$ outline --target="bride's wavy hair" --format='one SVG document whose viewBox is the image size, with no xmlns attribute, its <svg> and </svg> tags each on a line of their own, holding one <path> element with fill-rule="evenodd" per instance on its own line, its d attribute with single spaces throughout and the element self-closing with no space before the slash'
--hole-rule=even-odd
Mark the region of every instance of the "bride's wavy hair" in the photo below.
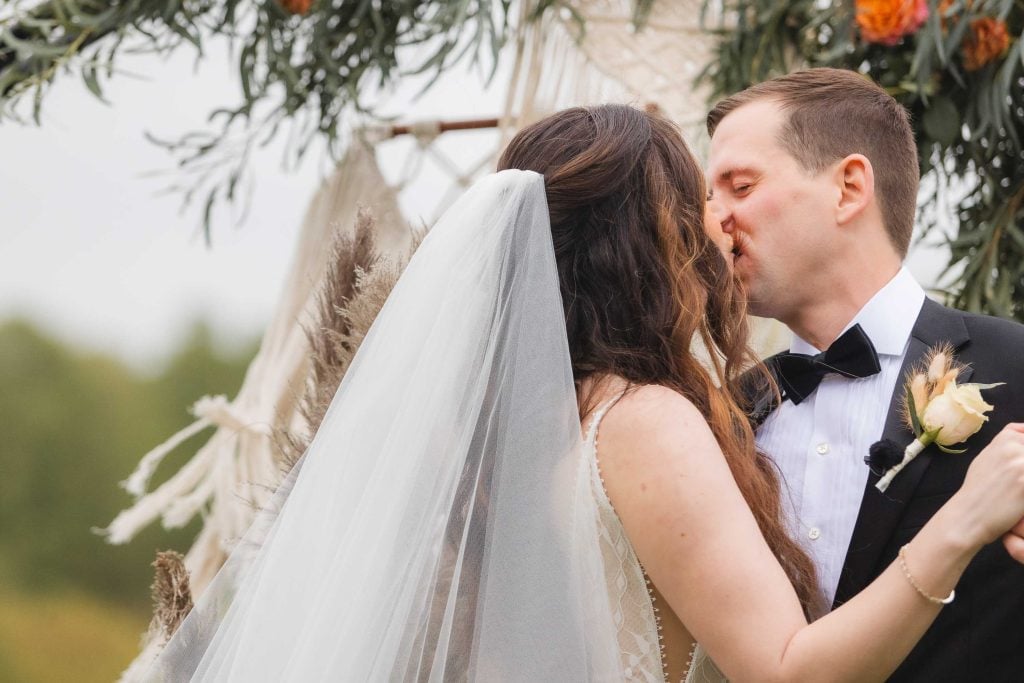
<svg viewBox="0 0 1024 683">
<path fill-rule="evenodd" d="M 740 389 L 740 377 L 749 383 L 752 372 L 763 383 L 771 381 L 747 343 L 746 298 L 704 225 L 706 192 L 704 173 L 677 128 L 664 117 L 624 105 L 565 109 L 522 130 L 509 143 L 498 162 L 498 169 L 534 170 L 544 176 L 574 378 L 579 392 L 586 381 L 618 374 L 634 386 L 656 383 L 677 390 L 703 412 L 770 547 L 788 574 L 807 614 L 817 614 L 822 606 L 813 561 L 787 533 L 783 522 L 779 478 L 773 463 L 756 449 L 753 431 L 744 411 L 747 399 Z M 588 395 L 579 395 L 582 416 L 590 413 L 597 382 L 588 382 Z M 710 360 L 707 366 L 694 354 L 693 342 L 701 342 Z"/>
</svg>

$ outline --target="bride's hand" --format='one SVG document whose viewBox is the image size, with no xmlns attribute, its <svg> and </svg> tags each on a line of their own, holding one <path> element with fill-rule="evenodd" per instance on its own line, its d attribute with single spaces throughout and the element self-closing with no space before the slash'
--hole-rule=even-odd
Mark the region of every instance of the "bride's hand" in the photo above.
<svg viewBox="0 0 1024 683">
<path fill-rule="evenodd" d="M 1009 554 L 1016 560 L 1024 565 L 1024 518 L 1016 526 L 1003 536 L 1003 543 Z"/>
<path fill-rule="evenodd" d="M 966 526 L 969 539 L 979 547 L 1003 537 L 1004 543 L 1018 561 L 1024 562 L 1024 538 L 1017 536 L 1015 541 L 1009 538 L 1008 531 L 1012 529 L 1024 532 L 1024 445 L 1024 423 L 1012 423 L 1007 425 L 971 463 L 962 488 L 954 495 L 955 507 Z"/>
</svg>

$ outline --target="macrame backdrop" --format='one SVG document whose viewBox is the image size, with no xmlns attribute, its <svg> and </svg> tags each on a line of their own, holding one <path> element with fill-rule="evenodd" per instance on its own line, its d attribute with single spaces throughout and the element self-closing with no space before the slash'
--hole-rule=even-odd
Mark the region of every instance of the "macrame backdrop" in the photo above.
<svg viewBox="0 0 1024 683">
<path fill-rule="evenodd" d="M 184 526 L 198 514 L 204 514 L 204 527 L 183 560 L 193 595 L 199 595 L 223 563 L 232 543 L 244 535 L 258 506 L 265 504 L 281 476 L 280 447 L 275 438 L 282 432 L 301 434 L 306 429 L 299 405 L 310 367 L 310 346 L 304 327 L 309 324 L 316 309 L 320 283 L 338 233 L 352 230 L 360 204 L 372 205 L 377 215 L 377 245 L 382 253 L 400 256 L 409 251 L 412 236 L 377 165 L 372 148 L 355 141 L 334 173 L 316 193 L 306 213 L 295 254 L 278 303 L 255 358 L 250 365 L 236 397 L 230 402 L 223 396 L 200 398 L 191 409 L 198 420 L 146 455 L 123 485 L 137 499 L 134 505 L 120 513 L 102 532 L 112 544 L 127 543 L 143 528 L 159 518 L 166 529 Z M 209 427 L 216 428 L 211 437 L 179 471 L 152 492 L 146 493 L 147 483 L 162 458 L 183 441 Z M 151 629 L 141 654 L 123 674 L 121 681 L 136 680 L 162 646 L 165 634 Z"/>
<path fill-rule="evenodd" d="M 158 518 L 166 528 L 184 527 L 196 514 L 204 514 L 204 528 L 184 559 L 192 594 L 198 597 L 223 562 L 233 540 L 242 537 L 257 507 L 265 503 L 282 473 L 282 450 L 274 440 L 277 433 L 304 434 L 308 429 L 300 401 L 311 375 L 308 327 L 316 325 L 317 299 L 337 235 L 352 232 L 360 205 L 371 208 L 377 249 L 397 264 L 411 248 L 412 235 L 398 208 L 397 193 L 413 182 L 425 157 L 451 177 L 451 188 L 430 207 L 421 207 L 421 215 L 437 217 L 460 190 L 493 165 L 499 150 L 520 127 L 568 106 L 615 102 L 655 107 L 678 123 L 699 155 L 707 148 L 704 127 L 706 93 L 692 83 L 711 55 L 713 36 L 699 30 L 701 0 L 662 0 L 655 2 L 643 30 L 633 29 L 631 0 L 574 0 L 571 4 L 582 24 L 568 10 L 550 11 L 538 22 L 525 21 L 534 12 L 534 0 L 524 0 L 514 44 L 514 65 L 500 121 L 500 143 L 490 156 L 459 164 L 433 146 L 439 134 L 436 122 L 412 125 L 416 143 L 400 179 L 389 187 L 376 163 L 373 146 L 388 137 L 382 128 L 365 129 L 355 136 L 346 157 L 316 194 L 306 214 L 292 266 L 271 322 L 236 397 L 229 402 L 224 396 L 200 398 L 192 409 L 198 420 L 146 455 L 124 485 L 137 501 L 102 531 L 111 543 L 124 543 Z M 145 492 L 150 478 L 164 455 L 210 426 L 217 430 L 178 473 L 151 492 Z M 141 654 L 122 676 L 122 681 L 134 681 L 159 651 L 166 634 L 154 627 Z M 778 326 L 755 325 L 757 347 L 766 352 L 778 347 L 782 338 Z M 453 112 L 457 116 L 473 118 L 481 112 Z"/>
<path fill-rule="evenodd" d="M 507 134 L 550 113 L 569 106 L 615 102 L 657 106 L 661 112 L 679 124 L 690 142 L 703 150 L 707 90 L 696 88 L 693 82 L 712 54 L 714 36 L 700 28 L 701 0 L 661 0 L 654 3 L 642 30 L 633 28 L 633 0 L 571 0 L 569 9 L 548 13 L 541 21 L 530 24 L 525 20 L 532 8 L 523 4 L 517 41 L 515 66 L 504 113 L 504 129 Z M 584 21 L 581 26 L 572 11 Z"/>
<path fill-rule="evenodd" d="M 523 4 L 520 24 L 523 28 L 517 36 L 515 65 L 502 120 L 503 145 L 518 129 L 555 111 L 572 106 L 616 102 L 656 108 L 678 124 L 694 152 L 703 159 L 709 143 L 705 125 L 709 92 L 706 86 L 698 87 L 693 82 L 713 55 L 715 35 L 701 29 L 702 0 L 659 0 L 654 3 L 643 29 L 634 29 L 632 0 L 574 0 L 569 4 L 584 23 L 581 37 L 579 23 L 571 11 L 549 12 L 542 20 L 531 24 L 524 20 L 532 9 Z M 783 325 L 771 320 L 751 317 L 752 345 L 764 357 L 783 349 L 789 337 Z M 707 15 L 708 26 L 719 25 L 716 14 Z"/>
</svg>

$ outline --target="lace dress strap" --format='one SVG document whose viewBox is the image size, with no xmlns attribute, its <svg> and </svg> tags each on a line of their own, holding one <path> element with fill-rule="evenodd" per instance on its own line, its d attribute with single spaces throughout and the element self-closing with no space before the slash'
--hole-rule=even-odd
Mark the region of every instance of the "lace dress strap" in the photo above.
<svg viewBox="0 0 1024 683">
<path fill-rule="evenodd" d="M 597 442 L 600 423 L 610 409 L 625 394 L 623 390 L 599 406 L 594 412 L 586 429 L 585 444 L 586 459 L 591 481 L 591 490 L 598 510 L 599 540 L 606 573 L 606 588 L 616 625 L 623 680 L 629 683 L 665 683 L 658 625 L 642 568 L 606 493 L 597 456 Z"/>
<path fill-rule="evenodd" d="M 610 409 L 624 396 L 626 389 L 624 389 L 600 405 L 594 412 L 590 420 L 589 426 L 585 435 L 585 440 L 588 444 L 592 444 L 596 445 L 598 429 L 601 421 Z"/>
</svg>

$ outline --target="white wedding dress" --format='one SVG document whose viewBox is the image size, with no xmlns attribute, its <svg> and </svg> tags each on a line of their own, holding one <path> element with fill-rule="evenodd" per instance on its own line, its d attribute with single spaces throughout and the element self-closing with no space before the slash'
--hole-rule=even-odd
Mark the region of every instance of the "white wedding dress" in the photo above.
<svg viewBox="0 0 1024 683">
<path fill-rule="evenodd" d="M 649 587 L 649 581 L 625 533 L 623 526 L 608 497 L 604 486 L 597 455 L 597 445 L 600 423 L 607 412 L 621 396 L 620 394 L 595 410 L 585 437 L 582 465 L 588 469 L 591 486 L 599 516 L 599 534 L 607 588 L 615 624 L 624 680 L 642 683 L 662 683 L 667 680 L 663 664 L 663 647 L 660 636 L 659 619 Z M 684 683 L 721 683 L 727 681 L 698 643 L 691 652 Z"/>
</svg>

